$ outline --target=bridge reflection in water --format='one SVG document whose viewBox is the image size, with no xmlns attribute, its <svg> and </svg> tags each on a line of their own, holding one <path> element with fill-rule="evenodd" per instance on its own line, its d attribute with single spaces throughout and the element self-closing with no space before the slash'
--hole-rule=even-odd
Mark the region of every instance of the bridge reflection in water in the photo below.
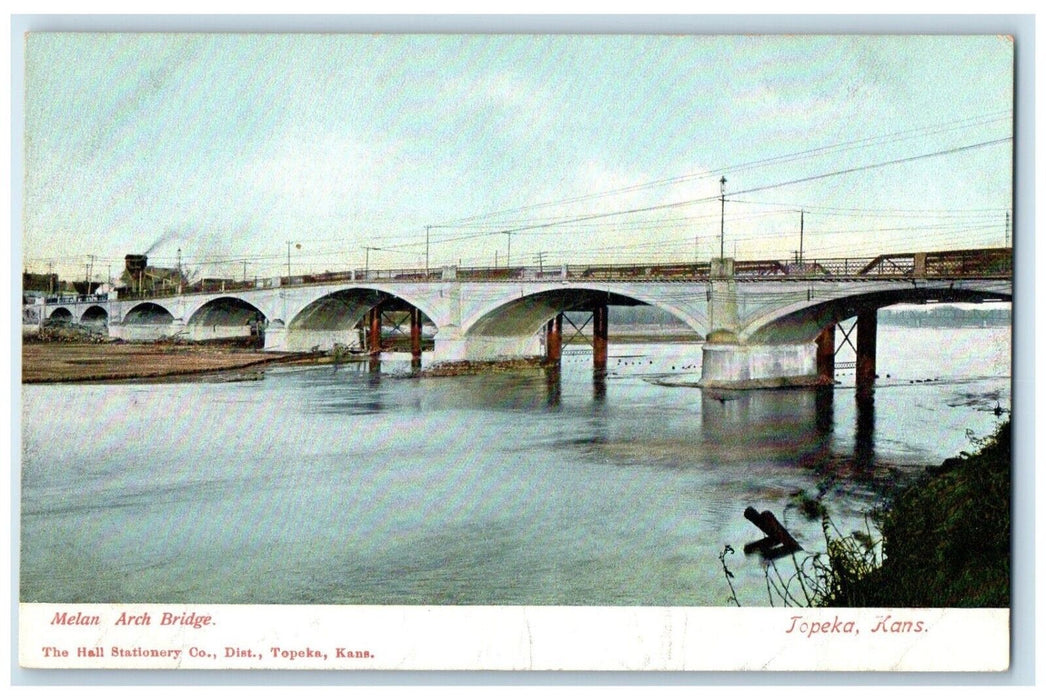
<svg viewBox="0 0 1046 700">
<path fill-rule="evenodd" d="M 875 392 L 863 392 L 854 399 L 850 389 L 831 385 L 782 389 L 750 390 L 737 391 L 714 389 L 682 388 L 673 390 L 694 392 L 699 402 L 700 441 L 689 446 L 698 456 L 730 462 L 740 459 L 791 457 L 803 466 L 816 468 L 838 463 L 841 459 L 852 467 L 853 476 L 871 476 L 875 468 Z M 854 400 L 853 451 L 851 455 L 833 454 L 833 446 L 848 440 L 834 441 L 836 427 L 835 406 L 837 390 L 848 400 Z M 547 404 L 551 408 L 560 408 L 563 402 L 563 372 L 558 365 L 542 368 Z M 604 405 L 613 394 L 606 371 L 591 374 L 592 406 Z"/>
</svg>

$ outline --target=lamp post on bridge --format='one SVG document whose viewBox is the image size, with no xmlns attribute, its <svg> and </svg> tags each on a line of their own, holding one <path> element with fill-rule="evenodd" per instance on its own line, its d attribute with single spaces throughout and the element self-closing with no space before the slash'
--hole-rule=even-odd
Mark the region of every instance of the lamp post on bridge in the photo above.
<svg viewBox="0 0 1046 700">
<path fill-rule="evenodd" d="M 725 176 L 722 176 L 720 181 L 721 191 L 721 236 L 720 259 L 725 257 L 724 247 L 725 235 L 725 188 L 726 180 Z"/>
<path fill-rule="evenodd" d="M 365 260 L 364 279 L 369 279 L 369 254 L 370 250 L 377 250 L 377 248 L 369 246 L 363 246 L 365 253 Z"/>
<path fill-rule="evenodd" d="M 803 245 L 804 223 L 804 210 L 801 210 L 800 227 L 799 252 L 798 250 L 799 258 L 798 262 L 801 264 L 803 263 Z"/>
<path fill-rule="evenodd" d="M 301 249 L 301 244 L 290 241 L 286 241 L 287 249 L 287 275 L 289 279 L 291 276 L 291 245 L 294 245 L 296 249 Z"/>
</svg>

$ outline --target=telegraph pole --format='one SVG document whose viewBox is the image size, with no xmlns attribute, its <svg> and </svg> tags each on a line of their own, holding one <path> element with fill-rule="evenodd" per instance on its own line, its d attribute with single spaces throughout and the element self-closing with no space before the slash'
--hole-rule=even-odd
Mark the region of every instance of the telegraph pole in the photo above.
<svg viewBox="0 0 1046 700">
<path fill-rule="evenodd" d="M 429 273 L 430 265 L 429 251 L 430 253 L 430 232 L 431 226 L 427 225 L 425 228 L 425 263 L 426 277 Z"/>
<path fill-rule="evenodd" d="M 291 248 L 292 242 L 290 241 L 286 241 L 287 249 L 287 273 L 288 279 L 291 275 Z"/>
<path fill-rule="evenodd" d="M 368 246 L 364 246 L 365 254 L 365 273 L 364 275 L 365 279 L 369 277 L 369 253 L 371 249 L 377 249 Z"/>
<path fill-rule="evenodd" d="M 89 261 L 87 277 L 86 294 L 91 294 L 90 281 L 93 276 L 93 267 L 95 256 L 93 255 L 88 255 Z"/>
<path fill-rule="evenodd" d="M 511 268 L 511 239 L 512 231 L 504 231 L 507 237 L 507 249 L 506 264 L 506 268 Z"/>
<path fill-rule="evenodd" d="M 804 223 L 804 211 L 801 209 L 800 232 L 799 259 L 798 262 L 801 264 L 803 261 L 803 245 Z"/>
<path fill-rule="evenodd" d="M 724 247 L 725 233 L 725 188 L 726 180 L 725 176 L 722 176 L 720 181 L 721 189 L 721 237 L 720 260 L 725 257 Z"/>
</svg>

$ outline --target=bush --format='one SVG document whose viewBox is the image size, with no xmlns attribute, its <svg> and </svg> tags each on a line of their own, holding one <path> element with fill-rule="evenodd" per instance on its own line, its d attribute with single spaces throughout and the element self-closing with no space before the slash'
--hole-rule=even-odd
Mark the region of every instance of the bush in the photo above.
<svg viewBox="0 0 1046 700">
<path fill-rule="evenodd" d="M 810 555 L 800 561 L 792 556 L 795 572 L 787 579 L 773 562 L 767 569 L 767 586 L 771 604 L 835 607 L 1008 607 L 1010 602 L 1011 462 L 1012 425 L 1007 420 L 989 439 L 971 439 L 979 452 L 950 459 L 898 493 L 875 518 L 881 540 L 869 532 L 841 536 L 824 513 L 822 517 L 827 553 Z M 807 513 L 817 512 L 810 504 L 799 503 Z"/>
</svg>

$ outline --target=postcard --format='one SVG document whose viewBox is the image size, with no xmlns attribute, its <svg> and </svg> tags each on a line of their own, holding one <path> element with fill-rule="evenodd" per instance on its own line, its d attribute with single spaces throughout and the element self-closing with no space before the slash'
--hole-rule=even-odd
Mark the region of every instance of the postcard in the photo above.
<svg viewBox="0 0 1046 700">
<path fill-rule="evenodd" d="M 24 669 L 222 669 L 688 671 L 1007 671 L 1011 662 L 1015 38 L 988 34 L 151 33 L 30 31 L 24 38 L 24 117 L 18 565 L 18 659 Z"/>
</svg>

